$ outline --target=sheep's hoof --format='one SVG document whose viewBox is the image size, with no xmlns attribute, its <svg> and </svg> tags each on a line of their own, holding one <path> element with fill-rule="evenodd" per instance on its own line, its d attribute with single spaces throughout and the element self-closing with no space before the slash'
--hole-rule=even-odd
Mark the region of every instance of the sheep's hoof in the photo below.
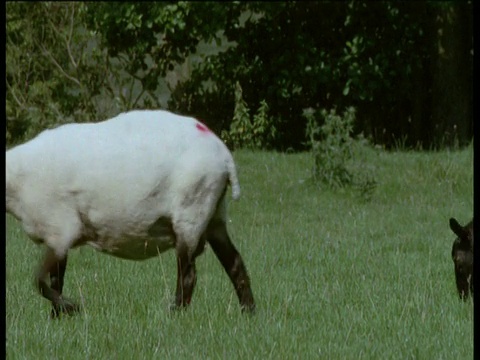
<svg viewBox="0 0 480 360">
<path fill-rule="evenodd" d="M 250 304 L 247 304 L 241 305 L 241 312 L 244 314 L 254 315 L 256 312 L 256 307 L 254 303 Z"/>
<path fill-rule="evenodd" d="M 175 304 L 171 304 L 169 307 L 170 312 L 174 313 L 181 312 L 181 311 L 187 309 L 183 306 L 179 306 Z"/>
<path fill-rule="evenodd" d="M 64 298 L 62 298 L 60 302 L 56 304 L 53 305 L 53 308 L 51 312 L 51 318 L 54 319 L 60 318 L 63 314 L 71 316 L 80 311 L 80 306 L 76 304 L 71 301 Z"/>
</svg>

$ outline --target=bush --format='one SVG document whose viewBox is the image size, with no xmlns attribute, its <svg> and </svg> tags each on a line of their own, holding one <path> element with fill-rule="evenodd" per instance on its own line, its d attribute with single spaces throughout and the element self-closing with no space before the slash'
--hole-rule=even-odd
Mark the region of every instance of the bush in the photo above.
<svg viewBox="0 0 480 360">
<path fill-rule="evenodd" d="M 273 145 L 277 132 L 273 122 L 272 118 L 268 116 L 268 105 L 265 100 L 262 100 L 256 114 L 253 117 L 253 122 L 250 117 L 250 111 L 242 95 L 242 89 L 238 81 L 236 82 L 235 89 L 235 103 L 233 120 L 230 125 L 229 131 L 223 131 L 221 135 L 222 139 L 230 146 L 234 148 L 267 149 Z"/>
<path fill-rule="evenodd" d="M 355 111 L 354 107 L 348 107 L 341 117 L 334 108 L 329 111 L 322 109 L 320 113 L 320 119 L 323 119 L 323 124 L 319 125 L 319 119 L 316 115 L 316 111 L 310 108 L 303 111 L 307 121 L 306 133 L 307 145 L 312 153 L 313 161 L 312 178 L 317 183 L 322 183 L 334 189 L 343 188 L 347 186 L 352 186 L 357 189 L 361 198 L 368 201 L 373 194 L 377 183 L 374 176 L 374 170 L 367 168 L 361 160 L 362 150 L 369 146 L 369 142 L 361 134 L 356 138 L 352 137 L 355 118 Z"/>
</svg>

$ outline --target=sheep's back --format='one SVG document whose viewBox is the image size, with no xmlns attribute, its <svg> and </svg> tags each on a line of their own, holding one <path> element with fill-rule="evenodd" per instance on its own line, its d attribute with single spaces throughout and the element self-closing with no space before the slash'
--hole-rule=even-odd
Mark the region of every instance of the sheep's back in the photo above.
<svg viewBox="0 0 480 360">
<path fill-rule="evenodd" d="M 169 216 L 179 200 L 178 193 L 189 186 L 205 179 L 212 182 L 217 178 L 224 182 L 228 174 L 227 163 L 231 156 L 224 144 L 211 132 L 192 118 L 183 117 L 163 111 L 133 111 L 102 122 L 93 124 L 69 124 L 45 131 L 32 140 L 7 152 L 7 158 L 23 166 L 16 170 L 22 173 L 24 195 L 50 209 L 56 206 L 73 208 L 95 226 L 109 225 L 119 232 L 126 231 L 122 227 L 134 226 L 139 229 L 161 216 Z"/>
</svg>

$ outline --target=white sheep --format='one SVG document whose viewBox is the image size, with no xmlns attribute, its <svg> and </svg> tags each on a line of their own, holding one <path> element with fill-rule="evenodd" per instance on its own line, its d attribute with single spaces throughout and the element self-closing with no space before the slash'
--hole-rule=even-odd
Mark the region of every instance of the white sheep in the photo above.
<svg viewBox="0 0 480 360">
<path fill-rule="evenodd" d="M 63 283 L 68 249 L 87 244 L 102 252 L 126 259 L 141 260 L 153 257 L 171 248 L 175 248 L 177 259 L 177 279 L 175 309 L 189 305 L 196 280 L 195 258 L 202 252 L 207 241 L 222 264 L 234 285 L 242 309 L 253 313 L 255 305 L 246 268 L 240 255 L 232 243 L 227 232 L 225 194 L 230 182 L 234 199 L 239 197 L 240 189 L 232 156 L 223 142 L 202 123 L 192 118 L 177 115 L 164 111 L 143 110 L 124 113 L 103 122 L 86 124 L 68 124 L 43 132 L 30 141 L 6 151 L 6 210 L 20 220 L 28 236 L 36 242 L 45 244 L 47 248 L 44 260 L 36 276 L 36 285 L 43 296 L 53 303 L 52 318 L 62 313 L 72 314 L 80 309 L 76 304 L 62 296 Z M 45 280 L 50 273 L 50 286 Z"/>
</svg>

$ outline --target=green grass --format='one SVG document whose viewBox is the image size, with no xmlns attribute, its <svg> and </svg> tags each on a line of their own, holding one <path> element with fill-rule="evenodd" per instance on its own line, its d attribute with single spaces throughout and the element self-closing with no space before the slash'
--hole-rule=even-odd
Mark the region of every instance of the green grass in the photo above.
<svg viewBox="0 0 480 360">
<path fill-rule="evenodd" d="M 364 202 L 349 191 L 334 192 L 314 185 L 310 180 L 311 158 L 306 154 L 286 154 L 240 151 L 235 153 L 242 189 L 241 201 L 229 202 L 229 231 L 249 270 L 257 305 L 256 316 L 242 316 L 231 283 L 209 247 L 197 261 L 198 280 L 191 306 L 186 312 L 173 313 L 168 310 L 176 282 L 176 267 L 173 250 L 143 263 L 123 260 L 98 253 L 87 247 L 70 251 L 64 294 L 84 305 L 85 312 L 74 317 L 53 321 L 49 320 L 50 305 L 38 295 L 33 285 L 33 274 L 43 253 L 24 234 L 16 221 L 7 216 L 6 269 L 6 352 L 8 359 L 370 359 L 473 359 L 473 303 L 461 303 L 456 296 L 453 266 L 450 253 L 454 237 L 448 226 L 449 217 L 454 216 L 462 223 L 469 221 L 473 213 L 473 146 L 461 151 L 425 152 L 371 152 L 367 159 L 376 167 L 377 188 L 370 202 Z"/>
</svg>

